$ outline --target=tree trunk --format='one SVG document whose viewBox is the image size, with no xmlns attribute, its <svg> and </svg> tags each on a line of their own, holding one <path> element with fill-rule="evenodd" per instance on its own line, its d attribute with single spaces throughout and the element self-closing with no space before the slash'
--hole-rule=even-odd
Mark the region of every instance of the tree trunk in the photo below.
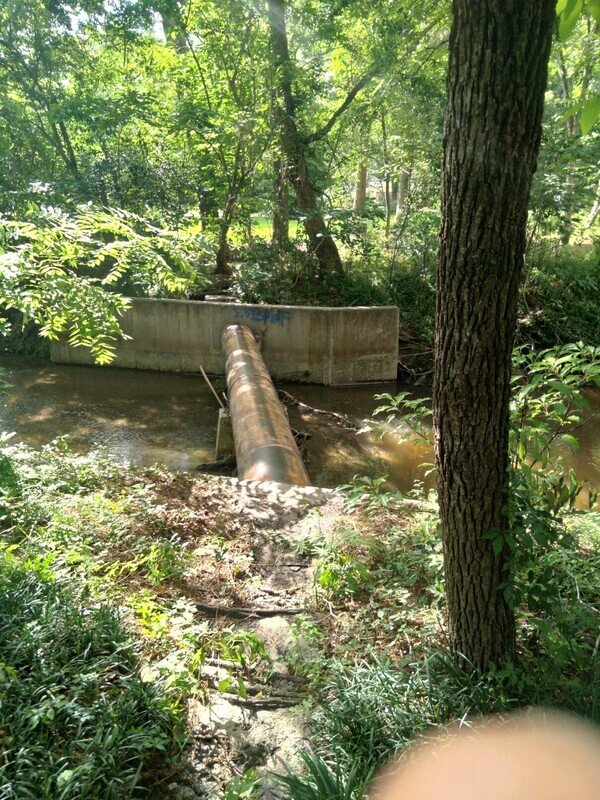
<svg viewBox="0 0 600 800">
<path fill-rule="evenodd" d="M 556 0 L 454 0 L 448 77 L 442 185 L 442 223 L 437 283 L 436 352 L 434 379 L 434 426 L 437 476 L 444 552 L 449 636 L 453 650 L 479 668 L 514 656 L 514 615 L 498 587 L 505 576 L 506 551 L 495 556 L 490 541 L 483 538 L 491 529 L 505 529 L 508 419 L 512 351 L 517 312 L 517 292 L 524 254 L 528 198 L 541 136 L 541 118 Z"/>
<path fill-rule="evenodd" d="M 273 221 L 272 244 L 281 249 L 285 247 L 289 240 L 289 218 L 288 189 L 287 168 L 284 161 L 277 159 L 274 170 L 273 193 Z"/>
<path fill-rule="evenodd" d="M 390 163 L 388 150 L 387 137 L 387 128 L 385 114 L 383 111 L 381 115 L 382 131 L 382 140 L 384 160 L 384 196 L 385 218 L 385 238 L 389 238 L 391 219 L 391 203 L 392 205 L 391 192 Z"/>
<path fill-rule="evenodd" d="M 410 180 L 412 172 L 412 167 L 409 166 L 401 168 L 399 177 L 394 224 L 399 225 L 404 212 L 408 195 L 410 184 Z"/>
<path fill-rule="evenodd" d="M 172 46 L 177 53 L 182 54 L 187 53 L 188 49 L 186 39 L 180 24 L 174 19 L 161 12 L 159 12 L 164 35 L 167 46 Z"/>
<path fill-rule="evenodd" d="M 213 274 L 225 277 L 229 276 L 231 272 L 229 264 L 230 254 L 230 250 L 228 240 L 228 234 L 233 217 L 238 197 L 229 195 L 223 215 L 220 221 L 219 234 L 219 240 L 216 259 L 216 268 Z"/>
<path fill-rule="evenodd" d="M 363 212 L 365 208 L 367 189 L 367 166 L 365 161 L 361 161 L 358 167 L 356 178 L 355 190 L 353 204 L 353 210 L 355 213 L 359 213 Z"/>
<path fill-rule="evenodd" d="M 288 165 L 289 179 L 294 187 L 298 205 L 304 216 L 304 225 L 309 238 L 311 250 L 316 254 L 321 270 L 335 271 L 343 275 L 343 268 L 337 247 L 318 209 L 316 195 L 310 179 L 307 155 L 307 145 L 298 131 L 295 119 L 295 105 L 292 90 L 292 65 L 289 53 L 285 20 L 285 0 L 268 0 L 270 35 L 272 54 L 279 99 L 276 107 L 276 111 L 281 129 L 282 145 Z"/>
<path fill-rule="evenodd" d="M 596 191 L 596 197 L 588 218 L 585 229 L 589 230 L 592 226 L 600 213 L 600 181 Z"/>
</svg>

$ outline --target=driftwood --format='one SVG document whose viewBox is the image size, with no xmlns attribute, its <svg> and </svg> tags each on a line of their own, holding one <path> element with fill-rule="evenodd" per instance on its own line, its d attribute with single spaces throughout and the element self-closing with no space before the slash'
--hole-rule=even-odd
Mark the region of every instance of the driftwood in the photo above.
<svg viewBox="0 0 600 800">
<path fill-rule="evenodd" d="M 281 402 L 287 405 L 293 405 L 315 414 L 326 416 L 339 424 L 346 429 L 358 430 L 359 426 L 355 423 L 346 415 L 331 411 L 316 408 L 304 403 L 289 393 L 280 389 L 278 393 Z"/>
<path fill-rule="evenodd" d="M 431 383 L 433 374 L 433 347 L 417 340 L 407 339 L 401 339 L 399 343 L 398 366 L 398 377 L 408 382 L 419 385 Z"/>
<path fill-rule="evenodd" d="M 298 705 L 306 699 L 305 697 L 300 697 L 292 699 L 283 697 L 281 698 L 274 697 L 261 699 L 261 698 L 254 699 L 244 698 L 238 695 L 234 695 L 229 693 L 223 693 L 223 697 L 230 703 L 243 706 L 247 708 L 259 710 L 285 708 L 290 708 Z"/>
<path fill-rule="evenodd" d="M 231 474 L 235 471 L 236 465 L 235 457 L 232 456 L 227 458 L 223 459 L 200 464 L 194 468 L 195 471 L 206 472 L 214 474 Z"/>
<path fill-rule="evenodd" d="M 225 616 L 243 619 L 255 617 L 259 617 L 263 618 L 282 615 L 292 615 L 308 613 L 306 609 L 302 608 L 295 608 L 297 609 L 272 607 L 268 608 L 246 608 L 208 605 L 196 602 L 194 604 L 198 610 L 207 616 L 216 618 L 220 616 Z"/>
</svg>

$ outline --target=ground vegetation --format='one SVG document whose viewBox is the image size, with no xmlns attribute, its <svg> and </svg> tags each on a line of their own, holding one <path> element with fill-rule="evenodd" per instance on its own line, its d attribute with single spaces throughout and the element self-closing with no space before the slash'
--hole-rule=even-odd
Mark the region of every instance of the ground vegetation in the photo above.
<svg viewBox="0 0 600 800">
<path fill-rule="evenodd" d="M 283 495 L 274 503 L 268 492 L 241 490 L 231 479 L 118 466 L 101 453 L 77 454 L 61 439 L 38 452 L 5 440 L 2 452 L 2 577 L 6 607 L 2 629 L 2 777 L 18 797 L 42 787 L 47 796 L 131 797 L 146 787 L 157 797 L 187 792 L 224 798 L 259 796 L 265 784 L 280 798 L 362 797 L 376 768 L 428 730 L 473 721 L 478 715 L 537 705 L 567 709 L 598 722 L 599 519 L 592 488 L 561 467 L 560 448 L 577 446 L 573 433 L 588 413 L 583 388 L 598 380 L 598 352 L 580 345 L 536 353 L 524 348 L 515 352 L 510 447 L 510 531 L 490 531 L 489 542 L 496 552 L 506 551 L 504 596 L 517 620 L 515 661 L 457 669 L 445 621 L 447 599 L 436 493 L 403 496 L 380 480 L 355 479 L 338 498 Z M 416 441 L 432 435 L 425 401 L 380 396 L 381 433 L 397 428 Z M 286 743 L 307 710 L 311 725 L 297 732 L 296 748 L 307 735 L 311 746 L 297 763 L 264 716 L 276 714 Z M 273 756 L 283 751 L 290 765 L 287 773 Z"/>
<path fill-rule="evenodd" d="M 224 290 L 237 301 L 337 305 L 398 304 L 402 339 L 422 363 L 436 345 L 437 496 L 401 498 L 381 478 L 352 481 L 344 509 L 277 508 L 220 479 L 120 468 L 100 454 L 76 455 L 59 439 L 39 453 L 4 441 L 0 461 L 2 622 L 0 636 L 0 775 L 14 797 L 125 797 L 209 792 L 226 800 L 259 795 L 266 780 L 279 798 L 361 798 L 375 769 L 426 730 L 532 704 L 566 708 L 598 722 L 598 519 L 594 492 L 562 468 L 555 446 L 576 447 L 575 433 L 586 413 L 581 389 L 598 383 L 600 253 L 598 234 L 598 2 L 455 3 L 299 0 L 259 2 L 8 0 L 0 10 L 0 302 L 7 341 L 24 346 L 15 328 L 91 348 L 98 363 L 109 363 L 129 295 L 202 298 Z M 269 746 L 226 736 L 201 714 L 220 703 L 258 715 L 266 709 L 311 708 L 310 748 L 287 775 L 267 779 Z M 405 395 L 379 398 L 387 423 L 427 439 L 427 408 Z M 294 619 L 294 634 L 280 652 L 256 620 Z M 306 577 L 273 584 L 274 564 Z M 430 362 L 410 371 L 430 378 Z M 470 58 L 487 69 L 465 69 Z"/>
</svg>

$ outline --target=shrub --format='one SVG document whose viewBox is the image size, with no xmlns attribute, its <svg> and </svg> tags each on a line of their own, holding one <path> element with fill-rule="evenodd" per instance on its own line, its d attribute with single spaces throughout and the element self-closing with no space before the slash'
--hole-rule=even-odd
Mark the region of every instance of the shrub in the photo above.
<svg viewBox="0 0 600 800">
<path fill-rule="evenodd" d="M 141 681 L 136 655 L 115 611 L 105 606 L 86 607 L 64 587 L 41 578 L 33 569 L 23 568 L 4 551 L 0 559 L 0 733 L 2 737 L 1 782 L 5 798 L 51 798 L 57 800 L 96 798 L 119 800 L 132 797 L 145 776 L 173 747 L 173 730 L 177 721 L 157 688 Z"/>
</svg>

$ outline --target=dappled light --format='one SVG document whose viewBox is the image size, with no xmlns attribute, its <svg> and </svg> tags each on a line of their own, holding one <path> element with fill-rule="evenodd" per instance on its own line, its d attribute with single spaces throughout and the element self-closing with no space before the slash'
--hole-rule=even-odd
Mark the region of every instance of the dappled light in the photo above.
<svg viewBox="0 0 600 800">
<path fill-rule="evenodd" d="M 127 0 L 1 0 L 0 5 L 0 797 L 4 800 L 418 800 L 452 798 L 597 800 L 600 712 L 600 106 L 598 92 L 600 0 Z"/>
</svg>

